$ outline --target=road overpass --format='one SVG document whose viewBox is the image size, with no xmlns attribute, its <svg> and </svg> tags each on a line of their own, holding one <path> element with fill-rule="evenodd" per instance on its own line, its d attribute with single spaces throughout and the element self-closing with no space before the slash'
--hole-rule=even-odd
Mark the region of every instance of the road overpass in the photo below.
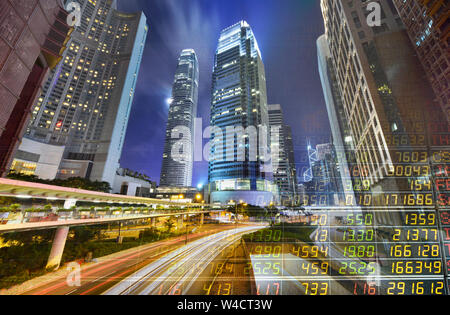
<svg viewBox="0 0 450 315">
<path fill-rule="evenodd" d="M 185 203 L 140 197 L 118 195 L 64 187 L 0 178 L 0 196 L 10 197 L 20 199 L 45 199 L 51 201 L 59 200 L 64 202 L 64 209 L 69 211 L 78 201 L 86 202 L 110 204 L 121 204 L 131 206 L 144 206 L 155 209 L 144 213 L 136 214 L 134 210 L 129 213 L 112 214 L 113 211 L 106 215 L 94 210 L 92 215 L 87 218 L 83 216 L 69 215 L 65 217 L 54 214 L 53 218 L 45 222 L 20 222 L 13 224 L 0 224 L 0 233 L 8 233 L 47 229 L 56 229 L 56 232 L 47 266 L 49 268 L 55 269 L 59 268 L 66 241 L 70 227 L 79 226 L 106 224 L 116 222 L 150 219 L 153 226 L 159 217 L 178 217 L 178 225 L 182 224 L 184 217 L 193 216 L 199 216 L 200 224 L 203 224 L 204 214 L 212 212 L 203 210 L 206 204 L 199 204 Z M 176 207 L 187 210 L 156 210 L 157 206 Z"/>
<path fill-rule="evenodd" d="M 85 202 L 119 204 L 135 205 L 156 206 L 160 205 L 165 206 L 192 207 L 207 206 L 209 205 L 199 204 L 185 203 L 148 198 L 113 194 L 84 190 L 80 189 L 56 186 L 51 185 L 0 178 L 0 196 L 24 199 L 29 199 L 33 198 L 40 199 L 45 199 L 50 201 L 59 200 L 64 201 L 64 208 L 69 209 L 81 201 Z"/>
<path fill-rule="evenodd" d="M 25 231 L 37 230 L 54 229 L 61 227 L 71 227 L 93 225 L 100 225 L 117 222 L 132 221 L 138 220 L 153 219 L 164 217 L 174 217 L 197 216 L 201 216 L 203 221 L 204 215 L 215 211 L 207 211 L 199 210 L 199 211 L 165 212 L 159 212 L 146 215 L 127 215 L 119 216 L 101 217 L 89 219 L 60 219 L 56 221 L 40 222 L 31 222 L 16 224 L 10 224 L 0 225 L 0 233 L 24 232 Z"/>
</svg>

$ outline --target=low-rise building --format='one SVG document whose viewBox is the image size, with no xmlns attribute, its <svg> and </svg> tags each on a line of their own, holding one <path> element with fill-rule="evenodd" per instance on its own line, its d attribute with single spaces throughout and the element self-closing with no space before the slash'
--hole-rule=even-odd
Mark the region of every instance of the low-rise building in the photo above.
<svg viewBox="0 0 450 315">
<path fill-rule="evenodd" d="M 66 146 L 60 146 L 47 144 L 24 137 L 16 153 L 11 167 L 11 171 L 20 174 L 37 176 L 41 179 L 52 180 L 57 177 L 58 171 L 63 155 Z"/>
<path fill-rule="evenodd" d="M 116 171 L 116 173 L 113 185 L 113 193 L 117 194 L 140 197 L 148 197 L 152 196 L 155 192 L 156 187 L 156 183 L 150 180 L 150 178 L 144 174 L 121 168 Z"/>
</svg>

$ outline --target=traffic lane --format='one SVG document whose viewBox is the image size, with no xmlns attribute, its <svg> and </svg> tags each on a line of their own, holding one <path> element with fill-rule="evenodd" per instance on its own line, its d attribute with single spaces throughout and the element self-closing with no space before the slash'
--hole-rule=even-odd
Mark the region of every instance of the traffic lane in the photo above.
<svg viewBox="0 0 450 315">
<path fill-rule="evenodd" d="M 135 273 L 106 292 L 105 295 L 156 295 L 160 294 L 179 295 L 185 294 L 212 260 L 213 260 L 226 248 L 235 242 L 245 234 L 264 228 L 264 226 L 253 226 L 231 230 L 206 237 L 191 243 L 184 247 L 174 251 Z"/>
<path fill-rule="evenodd" d="M 165 253 L 184 245 L 187 237 L 181 236 L 174 239 L 163 241 L 142 246 L 135 250 L 131 249 L 127 250 L 123 255 L 114 255 L 114 257 L 87 267 L 82 269 L 81 274 L 81 286 L 75 287 L 68 285 L 67 278 L 70 272 L 56 280 L 25 292 L 24 295 L 57 295 L 74 294 L 82 292 L 87 285 L 90 288 L 92 284 L 98 285 L 102 282 L 106 284 L 111 282 L 110 277 L 112 278 L 123 273 L 127 270 L 133 272 L 133 267 L 138 265 L 141 261 L 156 258 L 158 253 Z M 189 235 L 188 241 L 191 241 L 215 233 L 225 230 L 234 228 L 234 226 L 226 226 L 220 227 L 214 226 L 213 229 Z"/>
<path fill-rule="evenodd" d="M 165 268 L 162 268 L 161 272 L 148 279 L 146 282 L 152 282 L 142 287 L 144 288 L 133 293 L 133 294 L 146 295 L 151 295 L 160 294 L 167 295 L 186 294 L 193 282 L 197 280 L 198 276 L 209 264 L 211 260 L 226 248 L 237 238 L 235 236 L 230 240 L 209 240 L 200 245 L 185 251 Z"/>
</svg>

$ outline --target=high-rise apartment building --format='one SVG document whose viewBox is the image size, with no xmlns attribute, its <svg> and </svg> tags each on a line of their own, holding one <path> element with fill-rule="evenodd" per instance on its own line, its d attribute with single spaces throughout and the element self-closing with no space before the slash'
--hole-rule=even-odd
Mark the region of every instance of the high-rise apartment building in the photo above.
<svg viewBox="0 0 450 315">
<path fill-rule="evenodd" d="M 272 157 L 273 165 L 276 165 L 273 170 L 273 174 L 274 184 L 277 185 L 280 198 L 280 202 L 282 205 L 291 206 L 295 205 L 297 193 L 297 188 L 298 184 L 295 163 L 294 152 L 291 127 L 285 124 L 283 113 L 281 105 L 268 105 L 269 123 L 272 130 L 277 130 L 278 136 L 271 139 L 271 149 Z"/>
<path fill-rule="evenodd" d="M 80 25 L 76 27 L 59 66 L 53 70 L 32 110 L 32 120 L 27 131 L 27 136 L 35 140 L 54 145 L 65 145 L 64 158 L 61 163 L 58 178 L 81 177 L 113 183 L 115 174 L 118 169 L 140 66 L 148 30 L 144 13 L 130 14 L 118 11 L 116 0 L 79 0 L 81 11 Z"/>
<path fill-rule="evenodd" d="M 450 123 L 450 55 L 449 51 L 450 33 L 450 5 L 448 1 L 436 0 L 425 1 L 413 0 L 393 0 L 419 58 L 424 68 L 439 103 L 447 117 L 447 121 Z"/>
<path fill-rule="evenodd" d="M 408 187 L 407 180 L 394 176 L 392 172 L 402 156 L 402 152 L 410 152 L 415 149 L 434 145 L 436 140 L 429 134 L 427 127 L 443 117 L 438 112 L 441 108 L 433 102 L 434 94 L 430 86 L 423 79 L 425 75 L 395 7 L 392 2 L 387 0 L 374 2 L 380 9 L 379 21 L 373 21 L 373 11 L 368 7 L 369 1 L 320 0 L 325 24 L 326 38 L 330 52 L 332 66 L 335 72 L 337 87 L 340 92 L 346 119 L 349 124 L 358 168 L 358 177 L 369 186 L 374 197 L 370 203 L 389 204 L 389 192 L 397 192 Z"/>
<path fill-rule="evenodd" d="M 58 0 L 1 0 L 0 5 L 0 176 L 6 175 L 11 165 L 15 153 L 19 145 L 30 118 L 30 112 L 36 99 L 40 95 L 43 83 L 50 69 L 55 67 L 60 59 L 72 29 L 67 24 L 67 13 Z"/>
<path fill-rule="evenodd" d="M 214 61 L 211 115 L 211 150 L 209 168 L 210 202 L 226 204 L 240 201 L 255 205 L 269 205 L 273 200 L 272 168 L 271 163 L 269 121 L 268 114 L 265 72 L 260 50 L 253 32 L 247 22 L 243 21 L 224 29 L 221 33 Z"/>
<path fill-rule="evenodd" d="M 197 56 L 193 49 L 183 50 L 179 58 L 173 86 L 171 102 L 169 112 L 163 158 L 160 182 L 160 186 L 165 187 L 188 187 L 192 185 L 192 180 L 194 151 L 195 119 L 197 115 L 199 76 L 199 66 Z"/>
</svg>

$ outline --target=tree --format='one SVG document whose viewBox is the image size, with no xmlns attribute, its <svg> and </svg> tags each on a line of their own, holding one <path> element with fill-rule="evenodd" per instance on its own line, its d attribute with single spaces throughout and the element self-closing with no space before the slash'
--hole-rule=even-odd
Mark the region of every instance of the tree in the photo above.
<svg viewBox="0 0 450 315">
<path fill-rule="evenodd" d="M 36 244 L 47 243 L 53 240 L 55 232 L 55 230 L 39 230 L 35 231 L 30 231 L 20 232 L 6 233 L 2 235 L 4 242 L 17 242 L 22 245 L 30 245 Z"/>
<path fill-rule="evenodd" d="M 9 206 L 9 210 L 12 212 L 17 212 L 21 207 L 21 205 L 19 204 L 12 204 Z"/>
<path fill-rule="evenodd" d="M 164 225 L 166 226 L 168 234 L 169 233 L 171 233 L 171 231 L 174 227 L 175 225 L 175 221 L 174 223 L 173 218 L 171 218 L 165 222 Z"/>
</svg>

